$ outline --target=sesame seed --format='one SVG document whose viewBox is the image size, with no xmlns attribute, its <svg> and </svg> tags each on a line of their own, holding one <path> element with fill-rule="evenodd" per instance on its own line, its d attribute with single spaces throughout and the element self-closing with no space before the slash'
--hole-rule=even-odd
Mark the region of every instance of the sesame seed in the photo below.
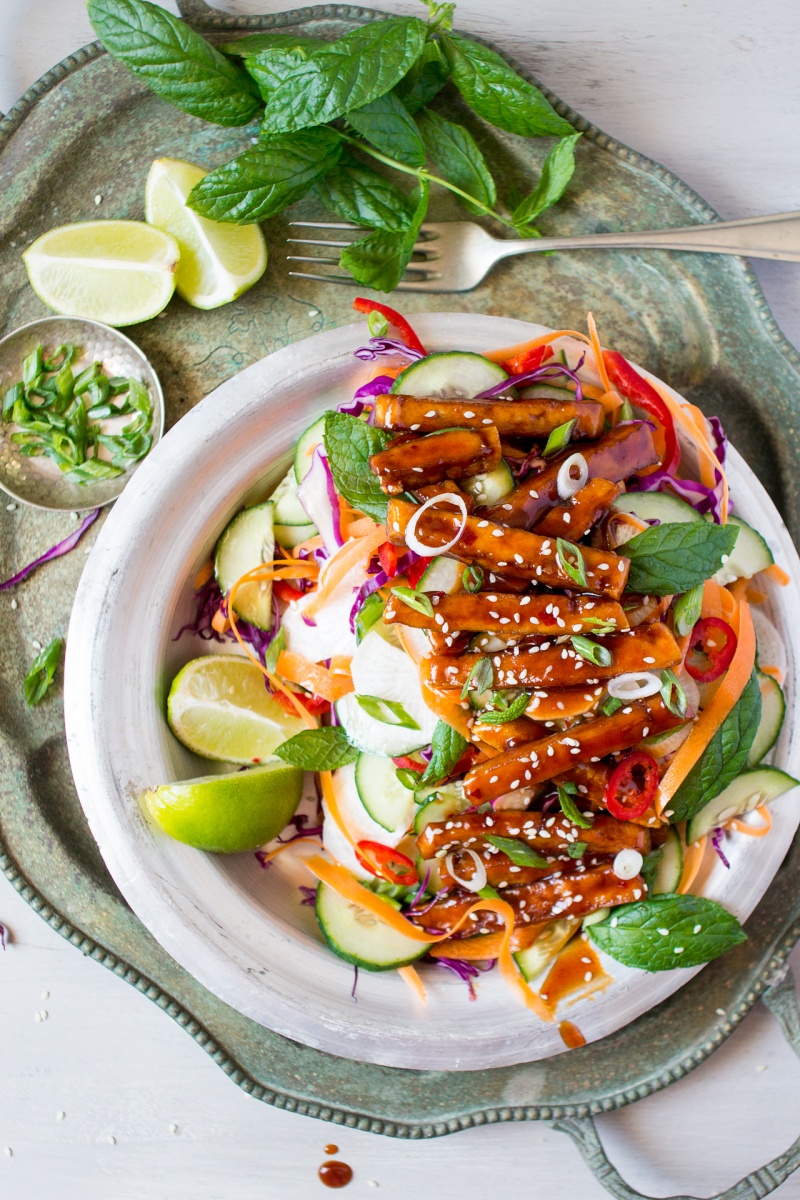
<svg viewBox="0 0 800 1200">
<path fill-rule="evenodd" d="M 571 519 L 569 512 L 565 512 L 562 519 L 565 524 L 569 524 Z"/>
<path fill-rule="evenodd" d="M 593 974 L 591 970 L 584 972 L 584 981 L 588 983 L 592 980 Z"/>
<path fill-rule="evenodd" d="M 415 423 L 410 425 L 410 430 L 412 431 L 416 431 L 420 428 L 420 424 L 419 423 Z"/>
<path fill-rule="evenodd" d="M 693 931 L 695 935 L 699 933 L 702 929 L 702 924 L 698 924 L 694 926 Z"/>
<path fill-rule="evenodd" d="M 474 418 L 476 414 L 471 410 L 465 410 L 463 413 L 463 417 L 467 419 Z"/>
<path fill-rule="evenodd" d="M 496 537 L 500 537 L 504 536 L 504 531 L 501 527 L 500 529 L 494 529 L 492 532 L 492 536 Z"/>
<path fill-rule="evenodd" d="M 478 523 L 478 528 L 483 528 L 488 527 L 489 523 L 487 520 L 483 520 Z"/>
<path fill-rule="evenodd" d="M 675 947 L 674 950 L 674 954 L 680 954 L 684 952 L 684 947 Z"/>
<path fill-rule="evenodd" d="M 485 425 L 490 425 L 493 423 L 491 418 L 485 418 L 483 419 L 482 420 L 482 424 Z"/>
<path fill-rule="evenodd" d="M 425 417 L 428 418 L 432 418 L 436 416 L 437 414 L 435 409 L 433 410 L 429 410 L 429 411 L 425 413 Z"/>
</svg>

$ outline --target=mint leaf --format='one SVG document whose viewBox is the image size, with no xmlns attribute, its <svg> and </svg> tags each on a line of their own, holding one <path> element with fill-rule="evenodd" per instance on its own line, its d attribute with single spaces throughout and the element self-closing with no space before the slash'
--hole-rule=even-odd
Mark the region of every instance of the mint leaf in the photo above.
<svg viewBox="0 0 800 1200">
<path fill-rule="evenodd" d="M 24 682 L 24 691 L 26 702 L 30 707 L 39 703 L 51 686 L 62 655 L 63 641 L 59 638 L 54 638 L 49 645 L 38 654 L 27 673 Z"/>
<path fill-rule="evenodd" d="M 347 120 L 352 127 L 377 149 L 384 154 L 410 166 L 421 167 L 425 162 L 425 147 L 414 120 L 396 95 L 389 93 L 375 99 L 368 104 L 347 113 Z"/>
<path fill-rule="evenodd" d="M 358 283 L 386 292 L 392 291 L 400 281 L 411 258 L 420 227 L 427 211 L 429 188 L 427 181 L 420 181 L 416 206 L 410 227 L 401 234 L 391 234 L 378 231 L 363 239 L 352 242 L 340 255 L 340 266 L 351 273 Z"/>
<path fill-rule="evenodd" d="M 482 153 L 471 134 L 464 126 L 448 121 L 437 113 L 426 109 L 416 118 L 428 155 L 447 179 L 491 209 L 496 201 L 496 189 L 494 180 Z M 484 215 L 479 207 L 462 200 L 468 211 L 473 215 Z"/>
<path fill-rule="evenodd" d="M 516 720 L 524 714 L 531 699 L 530 693 L 523 692 L 504 708 L 483 711 L 477 716 L 476 721 L 485 724 L 496 725 Z"/>
<path fill-rule="evenodd" d="M 726 788 L 746 767 L 748 755 L 760 723 L 762 701 L 757 676 L 754 670 L 737 703 L 719 727 L 698 761 L 686 777 L 668 804 L 669 820 L 674 823 L 693 817 Z"/>
<path fill-rule="evenodd" d="M 323 204 L 346 221 L 397 234 L 407 229 L 411 222 L 412 214 L 406 197 L 395 185 L 376 172 L 362 165 L 344 154 L 337 167 L 315 184 L 315 190 Z"/>
<path fill-rule="evenodd" d="M 433 734 L 431 759 L 421 779 L 421 783 L 434 785 L 449 778 L 469 744 L 461 734 L 442 720 L 439 720 Z"/>
<path fill-rule="evenodd" d="M 251 223 L 274 215 L 290 204 L 304 196 L 315 182 L 335 166 L 341 153 L 342 144 L 339 135 L 333 129 L 321 128 L 265 140 L 207 175 L 192 190 L 186 203 L 201 215 L 215 220 L 239 223 Z"/>
<path fill-rule="evenodd" d="M 354 508 L 379 521 L 386 520 L 389 499 L 382 491 L 377 477 L 373 474 L 369 465 L 369 458 L 386 447 L 390 439 L 385 431 L 372 427 L 355 417 L 341 413 L 329 411 L 325 415 L 323 441 L 336 488 Z"/>
<path fill-rule="evenodd" d="M 281 50 L 285 51 L 300 50 L 307 52 L 318 49 L 325 45 L 324 40 L 287 34 L 269 33 L 265 32 L 246 35 L 233 41 L 219 45 L 217 49 L 231 56 L 245 58 L 254 56 L 266 50 Z"/>
<path fill-rule="evenodd" d="M 443 88 L 449 77 L 449 68 L 442 56 L 438 42 L 429 40 L 425 44 L 422 53 L 406 75 L 399 81 L 394 90 L 403 102 L 407 110 L 413 114 L 429 103 Z"/>
<path fill-rule="evenodd" d="M 627 590 L 641 594 L 669 595 L 686 592 L 713 576 L 732 551 L 739 531 L 734 525 L 723 526 L 701 521 L 684 523 L 671 523 L 654 526 L 633 538 L 624 545 L 624 553 L 631 561 Z"/>
<path fill-rule="evenodd" d="M 305 770 L 320 771 L 333 770 L 356 761 L 360 752 L 350 744 L 342 727 L 322 727 L 302 731 L 275 748 L 274 754 L 285 761 Z"/>
<path fill-rule="evenodd" d="M 331 121 L 367 104 L 391 90 L 420 56 L 426 37 L 426 25 L 417 18 L 399 17 L 371 22 L 312 52 L 268 50 L 245 60 L 247 69 L 253 76 L 265 101 L 264 129 L 272 133 L 284 133 Z"/>
<path fill-rule="evenodd" d="M 568 136 L 574 133 L 572 126 L 558 115 L 540 91 L 521 77 L 495 52 L 476 42 L 453 33 L 442 34 L 441 43 L 448 62 L 453 80 L 466 101 L 475 112 L 493 125 L 512 133 L 527 137 L 550 136 Z"/>
<path fill-rule="evenodd" d="M 248 76 L 182 21 L 159 6 L 142 0 L 88 0 L 88 14 L 94 30 L 108 52 L 140 76 L 157 95 L 189 114 L 222 126 L 243 126 L 257 116 L 261 106 L 257 90 Z"/>
<path fill-rule="evenodd" d="M 518 839 L 487 835 L 486 840 L 508 856 L 515 865 L 532 867 L 542 869 L 549 869 L 552 865 L 547 859 L 537 853 L 524 842 Z"/>
<path fill-rule="evenodd" d="M 575 133 L 561 139 L 548 154 L 543 165 L 542 172 L 534 191 L 517 206 L 511 215 L 512 221 L 522 236 L 530 232 L 526 227 L 543 212 L 557 202 L 563 194 L 574 172 L 574 151 L 581 134 Z"/>
<path fill-rule="evenodd" d="M 597 947 L 624 965 L 653 972 L 667 970 L 677 967 L 689 968 L 711 961 L 732 947 L 746 941 L 747 937 L 737 919 L 718 903 L 698 896 L 665 894 L 643 901 L 615 908 L 608 919 L 588 927 L 589 936 Z"/>
</svg>

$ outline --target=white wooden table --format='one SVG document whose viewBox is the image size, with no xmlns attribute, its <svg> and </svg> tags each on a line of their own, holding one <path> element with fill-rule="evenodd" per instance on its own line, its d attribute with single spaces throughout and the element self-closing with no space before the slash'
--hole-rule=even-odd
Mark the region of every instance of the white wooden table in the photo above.
<svg viewBox="0 0 800 1200">
<path fill-rule="evenodd" d="M 398 1142 L 348 1131 L 262 1106 L 237 1089 L 184 1033 L 146 999 L 62 941 L 4 883 L 0 885 L 0 918 L 14 938 L 0 962 L 0 1196 L 5 1200 L 134 1200 L 303 1200 L 327 1194 L 315 1176 L 326 1143 L 333 1140 L 356 1172 L 347 1199 L 376 1195 L 395 1200 L 430 1192 L 442 1200 L 476 1200 L 501 1185 L 509 1195 L 555 1200 L 575 1191 L 587 1200 L 608 1195 L 587 1173 L 568 1139 L 537 1124 L 495 1126 L 423 1143 Z M 727 218 L 799 208 L 800 7 L 781 0 L 726 0 L 560 0 L 558 6 L 524 0 L 460 0 L 460 28 L 488 36 L 531 67 L 556 92 L 601 128 L 673 169 Z M 759 1007 L 706 1065 L 671 1089 L 598 1121 L 610 1154 L 632 1185 L 657 1194 L 717 1192 L 787 1147 L 800 1125 L 800 1065 L 787 1049 L 768 1015 Z M 3 0 L 0 4 L 0 109 L 6 111 L 39 75 L 92 37 L 82 0 Z M 756 268 L 779 324 L 793 343 L 800 347 L 800 268 L 786 263 Z M 281 0 L 216 0 L 227 12 L 279 11 Z M 783 1200 L 800 1200 L 800 1174 L 774 1193 Z M 382 8 L 400 13 L 421 11 L 411 0 L 383 0 Z"/>
</svg>

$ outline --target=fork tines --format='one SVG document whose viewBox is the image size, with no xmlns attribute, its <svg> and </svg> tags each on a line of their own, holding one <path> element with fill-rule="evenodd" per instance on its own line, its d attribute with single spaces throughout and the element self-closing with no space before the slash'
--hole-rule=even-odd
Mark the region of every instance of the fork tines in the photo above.
<svg viewBox="0 0 800 1200">
<path fill-rule="evenodd" d="M 440 253 L 418 242 L 414 246 L 413 258 L 406 269 L 403 279 L 398 285 L 399 289 L 410 290 L 422 283 L 427 283 L 440 277 L 438 273 L 424 265 L 438 258 Z M 290 227 L 314 230 L 329 230 L 341 233 L 353 233 L 363 237 L 366 232 L 362 226 L 339 222 L 292 221 Z M 291 237 L 286 239 L 288 244 L 338 249 L 347 248 L 355 239 L 335 240 L 331 238 Z M 344 272 L 338 274 L 330 273 L 319 274 L 289 269 L 288 275 L 292 276 L 342 284 L 355 284 L 352 276 Z M 317 254 L 310 255 L 288 254 L 285 260 L 290 263 L 305 263 L 337 266 L 340 258 Z M 423 225 L 420 231 L 420 242 L 424 243 L 438 237 L 436 231 L 428 229 Z"/>
</svg>

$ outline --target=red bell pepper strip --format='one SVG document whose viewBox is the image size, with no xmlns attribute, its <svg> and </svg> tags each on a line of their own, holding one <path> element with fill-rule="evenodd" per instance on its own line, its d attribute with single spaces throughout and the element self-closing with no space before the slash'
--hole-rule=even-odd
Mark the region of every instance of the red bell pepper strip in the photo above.
<svg viewBox="0 0 800 1200">
<path fill-rule="evenodd" d="M 354 848 L 357 860 L 362 867 L 374 875 L 396 885 L 413 886 L 420 881 L 413 861 L 398 851 L 378 842 L 363 840 L 357 843 Z"/>
<path fill-rule="evenodd" d="M 332 706 L 329 701 L 315 694 L 298 692 L 293 693 L 310 715 L 316 715 L 328 712 Z M 271 692 L 273 699 L 277 702 L 292 716 L 297 717 L 297 710 L 288 697 L 279 690 Z"/>
<path fill-rule="evenodd" d="M 630 403 L 646 412 L 657 424 L 663 447 L 661 469 L 670 472 L 676 469 L 680 461 L 680 451 L 673 419 L 665 402 L 658 393 L 631 365 L 619 352 L 603 350 L 603 359 L 610 381 Z M 655 466 L 650 470 L 643 470 L 640 474 L 648 474 L 659 468 Z"/>
<path fill-rule="evenodd" d="M 416 588 L 422 576 L 432 560 L 430 557 L 420 557 L 407 568 L 405 573 L 410 587 Z"/>
<path fill-rule="evenodd" d="M 642 817 L 652 804 L 657 792 L 659 781 L 659 772 L 657 763 L 650 755 L 642 751 L 635 751 L 624 758 L 613 771 L 607 783 L 604 795 L 604 802 L 609 814 L 620 820 L 634 820 Z"/>
<path fill-rule="evenodd" d="M 276 597 L 283 602 L 288 603 L 302 598 L 305 593 L 300 589 L 293 586 L 286 580 L 275 580 L 273 583 L 273 592 Z"/>
<path fill-rule="evenodd" d="M 710 682 L 718 678 L 729 666 L 735 653 L 738 642 L 737 636 L 731 626 L 721 618 L 707 617 L 699 620 L 692 629 L 685 665 L 689 675 L 698 682 Z"/>
<path fill-rule="evenodd" d="M 382 569 L 389 578 L 394 578 L 397 572 L 398 554 L 397 548 L 389 542 L 385 542 L 378 548 L 378 558 Z"/>
<path fill-rule="evenodd" d="M 425 357 L 427 352 L 407 320 L 394 309 L 382 303 L 358 296 L 352 304 L 355 310 L 366 315 L 372 312 L 378 312 L 397 330 L 401 339 L 410 349 L 418 351 Z"/>
<path fill-rule="evenodd" d="M 535 370 L 554 354 L 550 345 L 536 347 L 528 351 L 524 351 L 501 363 L 501 367 L 510 375 L 520 375 Z"/>
</svg>

